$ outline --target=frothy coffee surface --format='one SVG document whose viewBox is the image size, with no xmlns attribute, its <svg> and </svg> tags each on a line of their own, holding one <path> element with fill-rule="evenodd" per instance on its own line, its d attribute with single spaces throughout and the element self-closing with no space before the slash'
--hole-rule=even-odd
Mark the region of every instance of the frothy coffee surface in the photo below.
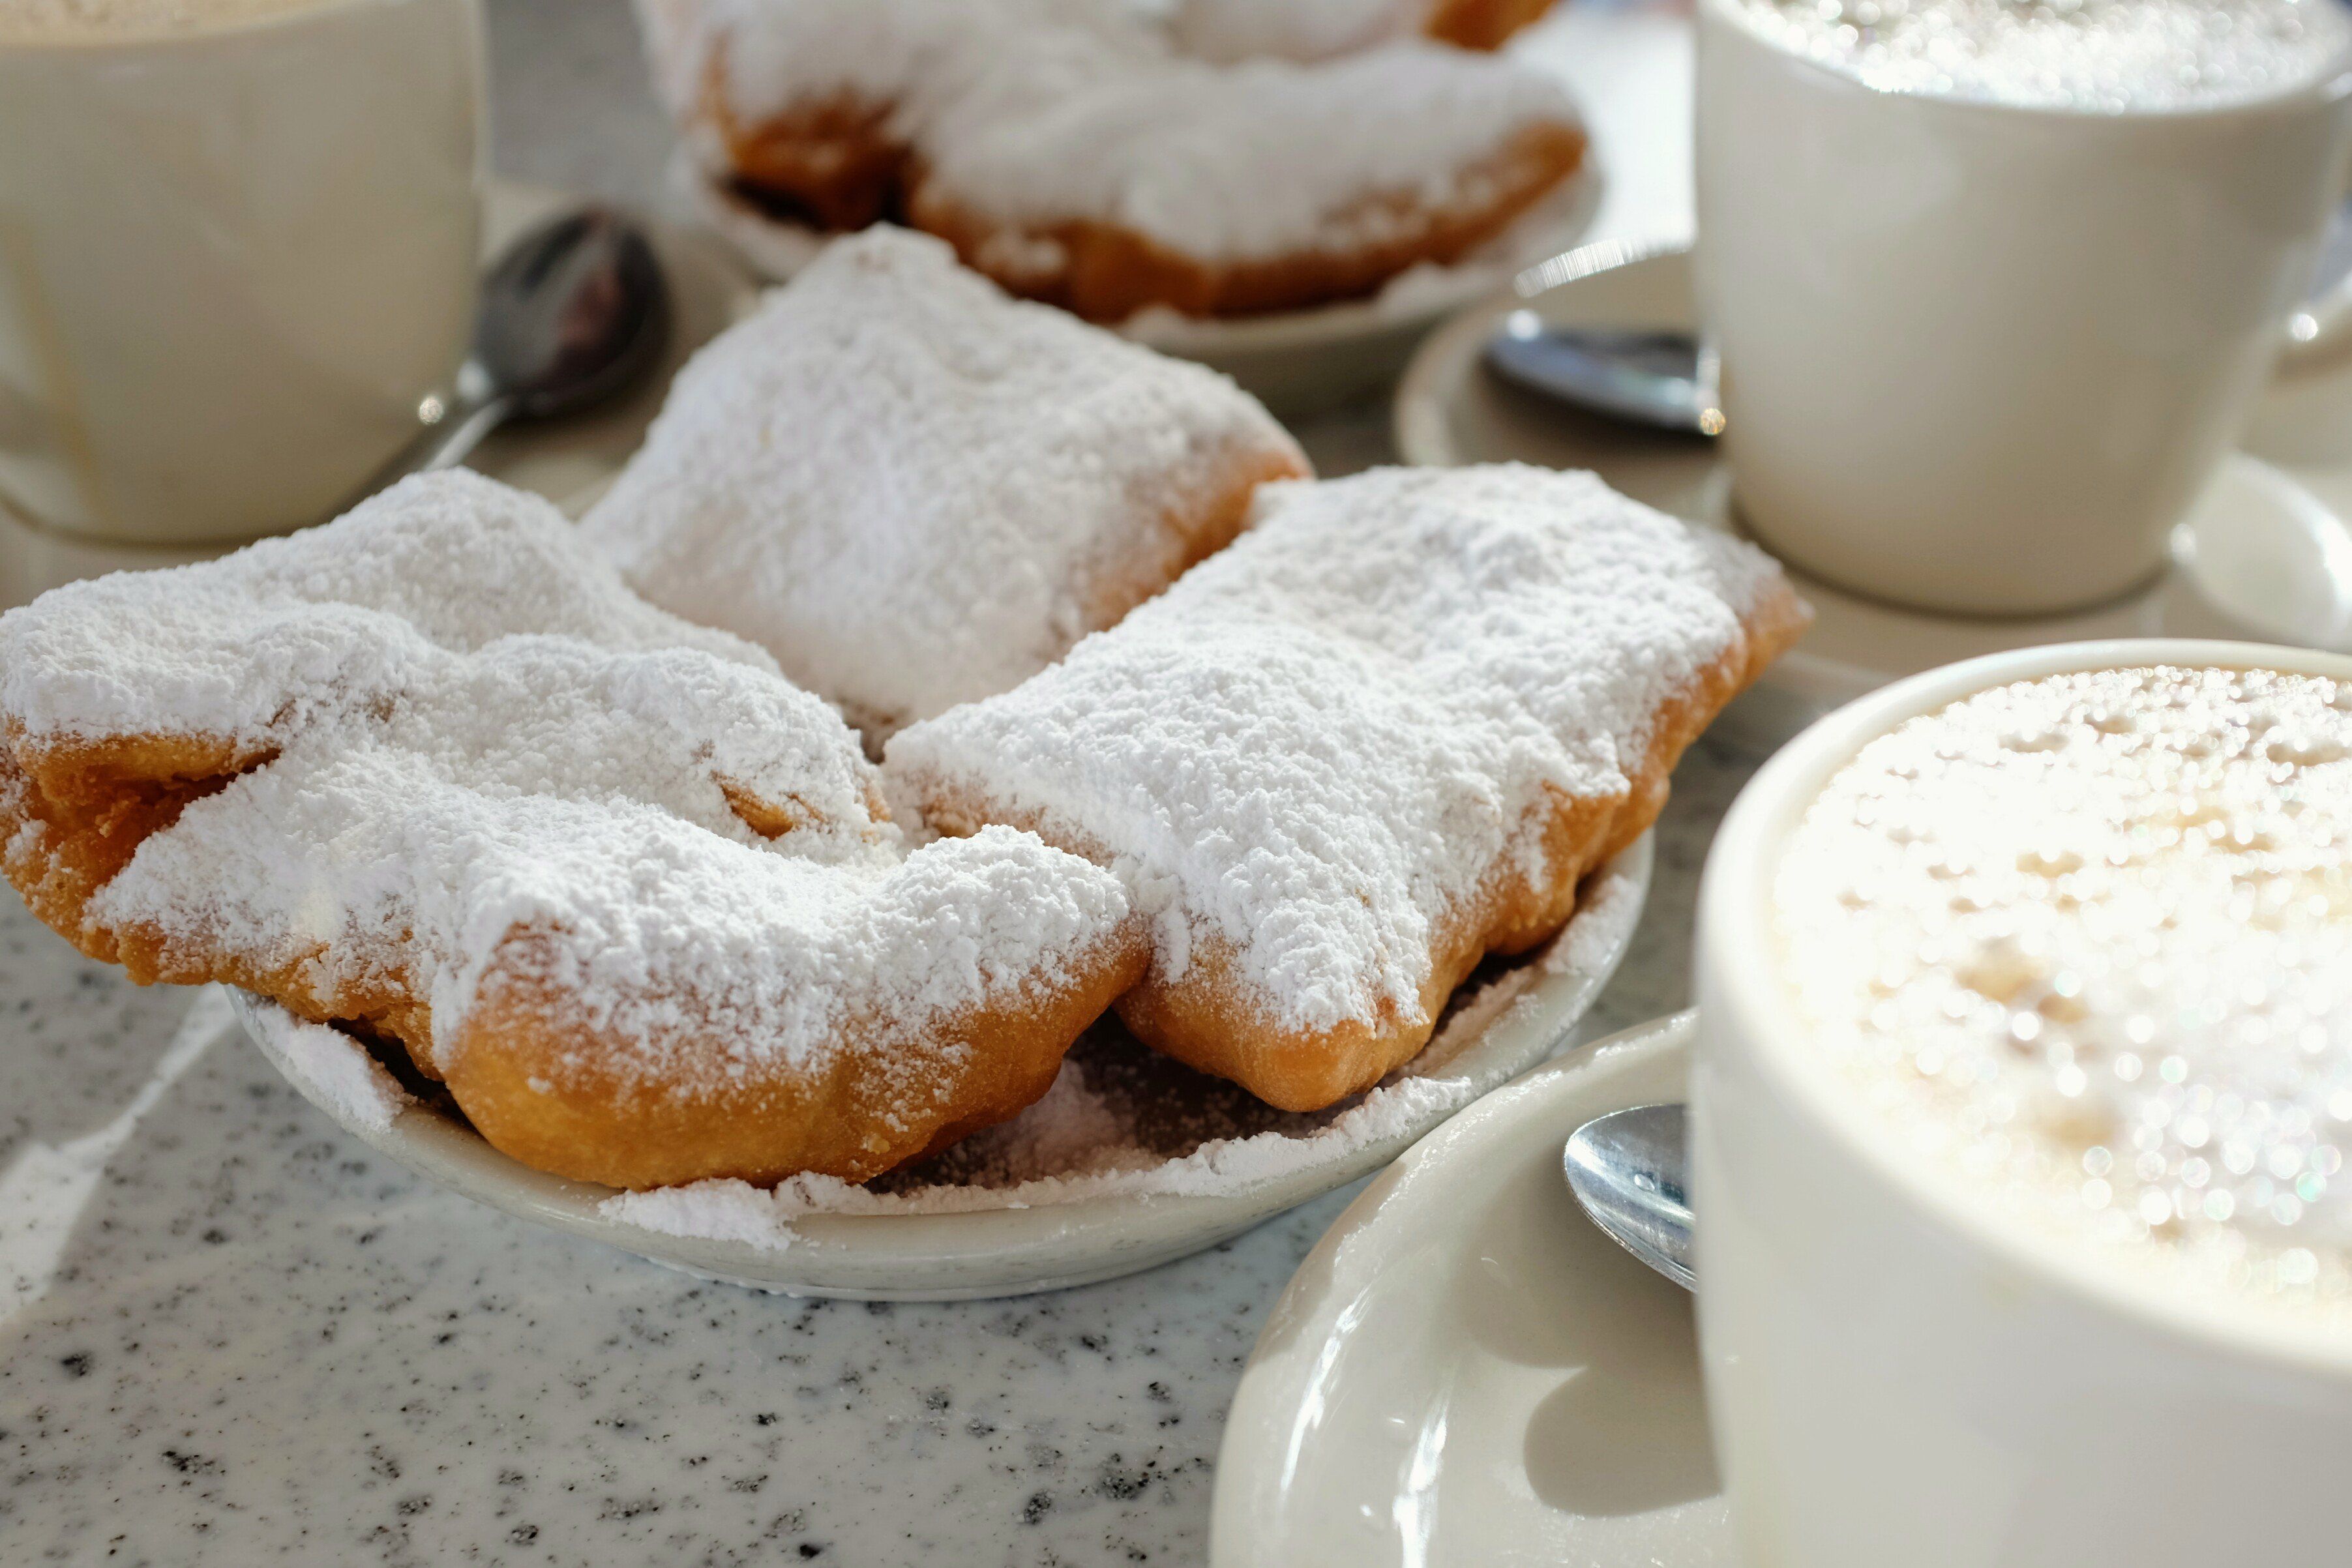
<svg viewBox="0 0 2352 1568">
<path fill-rule="evenodd" d="M 2258 671 L 2149 668 L 2061 676 L 1994 689 L 1913 721 L 1868 746 L 1824 789 L 1790 839 L 1775 873 L 1773 921 L 1788 986 L 1829 1068 L 1910 1156 L 1945 1171 L 2005 1217 L 2179 1289 L 2328 1312 L 2332 1326 L 2352 1322 L 2352 684 Z"/>
<path fill-rule="evenodd" d="M 1766 40 L 1886 90 L 2029 107 L 2116 112 L 2168 111 L 2246 102 L 2304 88 L 2340 65 L 2352 48 L 2352 24 L 2336 0 L 1715 0 Z"/>
<path fill-rule="evenodd" d="M 242 24 L 336 2 L 332 0 L 0 0 L 0 42 L 76 42 L 150 37 Z"/>
</svg>

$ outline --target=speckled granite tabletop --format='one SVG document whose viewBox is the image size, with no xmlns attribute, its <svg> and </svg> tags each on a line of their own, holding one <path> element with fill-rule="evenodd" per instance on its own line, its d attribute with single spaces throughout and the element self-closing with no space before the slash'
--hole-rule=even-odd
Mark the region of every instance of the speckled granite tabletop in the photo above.
<svg viewBox="0 0 2352 1568">
<path fill-rule="evenodd" d="M 0 899 L 0 1563 L 687 1564 L 786 1561 L 1022 1565 L 1201 1562 L 1221 1419 L 1262 1317 L 1299 1259 L 1352 1195 L 1337 1193 L 1202 1256 L 1107 1286 L 1009 1301 L 912 1307 L 793 1301 L 698 1282 L 477 1207 L 373 1156 L 287 1089 L 236 1029 L 217 994 L 138 988 L 74 954 L 4 894 Z M 499 164 L 517 176 L 656 205 L 667 134 L 645 98 L 622 0 L 492 0 Z M 1601 1033 L 1683 1004 L 1694 881 L 1716 821 L 1759 758 L 1709 739 L 1685 759 L 1660 835 L 1657 881 L 1631 957 L 1587 1027 Z M 1612 174 L 1608 231 L 1664 235 L 1687 224 L 1677 78 L 1630 78 L 1603 50 L 1583 51 L 1574 13 L 1538 41 L 1585 86 Z M 1385 456 L 1383 411 L 1365 408 L 1305 432 L 1328 471 Z M 1608 94 L 1647 96 L 1660 136 L 1612 141 Z"/>
</svg>

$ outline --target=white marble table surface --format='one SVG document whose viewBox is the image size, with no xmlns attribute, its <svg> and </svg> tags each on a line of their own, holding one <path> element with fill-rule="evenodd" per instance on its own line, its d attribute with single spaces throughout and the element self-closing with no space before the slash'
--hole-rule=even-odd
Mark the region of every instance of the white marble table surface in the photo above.
<svg viewBox="0 0 2352 1568">
<path fill-rule="evenodd" d="M 0 894 L 0 1563 L 685 1564 L 783 1562 L 1003 1565 L 1200 1563 L 1221 1423 L 1238 1372 L 1275 1293 L 1350 1194 L 1335 1194 L 1204 1255 L 1103 1287 L 998 1302 L 913 1306 L 801 1301 L 701 1283 L 472 1206 L 373 1157 L 280 1083 L 211 993 L 139 988 L 78 956 Z M 499 166 L 509 174 L 657 206 L 667 134 L 645 98 L 622 0 L 492 0 Z M 1670 235 L 1688 222 L 1678 75 L 1586 47 L 1588 18 L 1626 9 L 1585 3 L 1538 41 L 1584 84 L 1612 171 L 1611 232 Z M 1706 740 L 1684 761 L 1660 835 L 1657 882 L 1632 956 L 1591 1023 L 1600 1032 L 1683 1005 L 1695 874 L 1717 821 L 1758 758 Z M 1385 455 L 1382 413 L 1367 408 L 1306 432 L 1327 468 L 1355 467 Z M 1631 140 L 1601 109 L 1632 95 L 1668 129 Z M 1630 25 L 1675 25 L 1640 10 Z"/>
</svg>

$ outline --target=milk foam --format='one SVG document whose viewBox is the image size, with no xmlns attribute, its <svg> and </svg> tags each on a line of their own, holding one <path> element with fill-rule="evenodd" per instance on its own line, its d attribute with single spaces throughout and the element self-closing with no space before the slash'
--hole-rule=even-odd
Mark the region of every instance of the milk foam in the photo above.
<svg viewBox="0 0 2352 1568">
<path fill-rule="evenodd" d="M 2032 108 L 2127 113 L 2218 108 L 2291 93 L 2341 68 L 2352 47 L 2352 24 L 2339 0 L 1711 0 L 1767 41 L 1885 90 Z"/>
<path fill-rule="evenodd" d="M 2259 671 L 2139 669 L 2061 676 L 1994 689 L 1910 723 L 1865 747 L 1824 789 L 1789 840 L 1775 874 L 1773 925 L 1788 987 L 1838 1096 L 1858 1102 L 1906 1156 L 1951 1176 L 2000 1217 L 2133 1272 L 2153 1271 L 2167 1290 L 2326 1312 L 2352 1322 L 2352 684 Z"/>
<path fill-rule="evenodd" d="M 194 31 L 263 20 L 290 12 L 340 3 L 336 0 L 0 0 L 0 42 L 87 42 Z"/>
</svg>

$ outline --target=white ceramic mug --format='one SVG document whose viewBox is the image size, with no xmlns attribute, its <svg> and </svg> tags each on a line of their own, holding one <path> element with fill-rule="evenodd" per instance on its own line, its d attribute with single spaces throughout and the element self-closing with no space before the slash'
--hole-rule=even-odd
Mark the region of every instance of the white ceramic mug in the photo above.
<svg viewBox="0 0 2352 1568">
<path fill-rule="evenodd" d="M 2338 1563 L 2347 1555 L 2340 1489 L 2352 1470 L 2352 1343 L 2272 1318 L 2170 1300 L 2142 1278 L 2099 1267 L 2056 1235 L 1990 1222 L 1995 1201 L 1899 1155 L 1899 1142 L 1820 1061 L 1792 1008 L 1768 928 L 1773 872 L 1789 834 L 1827 781 L 1868 742 L 1907 720 L 1985 688 L 2062 672 L 2168 664 L 2273 668 L 2352 679 L 2352 658 L 2221 642 L 2118 642 L 2024 650 L 1937 670 L 1872 695 L 1825 718 L 1777 755 L 1735 802 L 1712 849 L 1701 887 L 1696 958 L 1700 1021 L 1692 1089 L 1701 1343 L 1713 1431 L 1747 1568 L 2165 1568 L 2229 1562 Z"/>
<path fill-rule="evenodd" d="M 468 340 L 476 291 L 484 89 L 479 0 L 320 0 L 254 19 L 150 36 L 0 42 L 0 497 L 35 525 L 86 538 L 162 546 L 236 540 L 299 527 L 332 515 L 442 408 Z"/>
<path fill-rule="evenodd" d="M 2019 107 L 1880 90 L 1770 44 L 1736 17 L 1737 0 L 1701 0 L 1697 49 L 1697 288 L 1719 369 L 1728 457 L 1742 517 L 1764 543 L 1801 569 L 1857 592 L 1931 610 L 2023 615 L 2081 607 L 2126 592 L 2163 568 L 2168 536 L 2240 432 L 2300 301 L 2352 150 L 2352 76 L 2335 70 L 2305 89 L 2228 108 L 2120 112 Z"/>
</svg>

